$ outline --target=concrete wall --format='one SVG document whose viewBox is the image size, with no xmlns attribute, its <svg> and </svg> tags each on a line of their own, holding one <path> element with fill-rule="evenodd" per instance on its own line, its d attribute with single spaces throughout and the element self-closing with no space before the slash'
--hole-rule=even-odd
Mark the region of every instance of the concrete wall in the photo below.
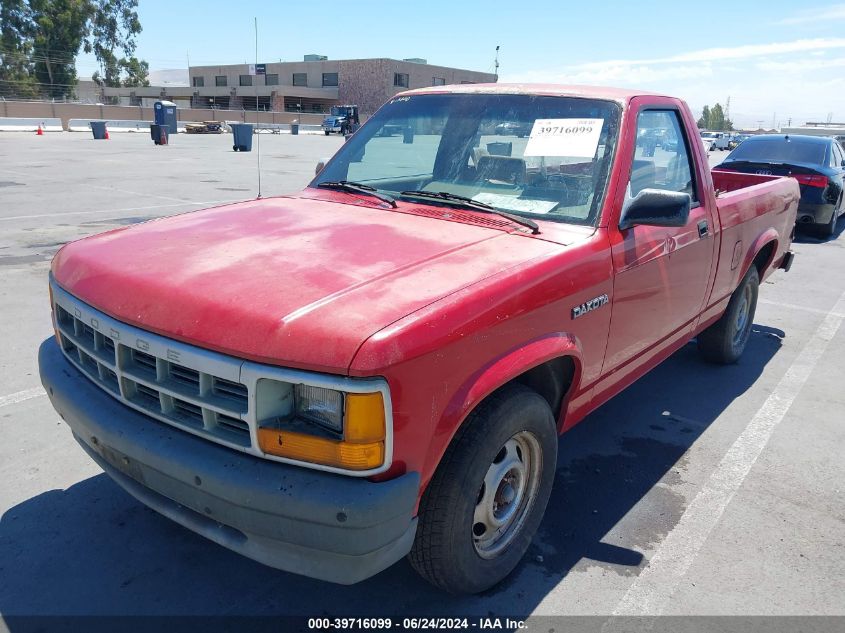
<svg viewBox="0 0 845 633">
<path fill-rule="evenodd" d="M 27 118 L 61 118 L 63 128 L 67 129 L 69 119 L 130 120 L 154 121 L 153 109 L 148 107 L 124 106 L 104 106 L 77 104 L 34 102 L 0 101 L 0 117 Z M 177 109 L 177 118 L 181 121 L 194 121 L 217 120 L 268 123 L 290 123 L 298 118 L 302 124 L 321 124 L 324 115 L 315 115 L 280 112 L 246 112 L 242 110 Z"/>
</svg>

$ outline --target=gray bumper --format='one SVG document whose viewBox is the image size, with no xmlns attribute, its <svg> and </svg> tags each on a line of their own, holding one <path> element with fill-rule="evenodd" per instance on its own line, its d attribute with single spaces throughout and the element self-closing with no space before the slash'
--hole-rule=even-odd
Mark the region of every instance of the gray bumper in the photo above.
<svg viewBox="0 0 845 633">
<path fill-rule="evenodd" d="M 40 345 L 39 358 L 41 380 L 55 408 L 71 428 L 77 441 L 113 479 L 143 503 L 184 526 L 228 548 L 269 566 L 316 578 L 346 584 L 356 583 L 390 566 L 410 551 L 417 525 L 413 514 L 419 486 L 419 473 L 409 473 L 389 481 L 379 483 L 263 460 L 207 441 L 163 424 L 124 406 L 93 384 L 64 358 L 53 337 Z"/>
</svg>

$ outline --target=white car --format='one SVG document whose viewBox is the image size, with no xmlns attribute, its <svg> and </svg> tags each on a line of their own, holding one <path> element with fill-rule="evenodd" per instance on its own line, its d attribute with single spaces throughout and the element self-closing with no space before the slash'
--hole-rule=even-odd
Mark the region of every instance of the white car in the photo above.
<svg viewBox="0 0 845 633">
<path fill-rule="evenodd" d="M 718 132 L 706 132 L 701 134 L 702 141 L 707 151 L 720 150 L 729 150 L 729 135 Z"/>
</svg>

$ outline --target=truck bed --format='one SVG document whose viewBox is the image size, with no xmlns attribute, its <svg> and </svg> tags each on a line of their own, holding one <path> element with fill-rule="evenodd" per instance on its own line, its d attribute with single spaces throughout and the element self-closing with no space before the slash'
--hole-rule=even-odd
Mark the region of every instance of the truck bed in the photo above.
<svg viewBox="0 0 845 633">
<path fill-rule="evenodd" d="M 761 281 L 773 270 L 782 259 L 790 244 L 800 192 L 796 179 L 785 177 L 742 173 L 713 169 L 712 174 L 721 233 L 719 264 L 708 308 L 725 303 L 747 269 L 750 262 L 743 260 L 745 253 L 756 253 L 759 249 L 751 247 L 756 243 L 764 244 L 774 238 L 777 244 L 761 271 Z"/>
</svg>

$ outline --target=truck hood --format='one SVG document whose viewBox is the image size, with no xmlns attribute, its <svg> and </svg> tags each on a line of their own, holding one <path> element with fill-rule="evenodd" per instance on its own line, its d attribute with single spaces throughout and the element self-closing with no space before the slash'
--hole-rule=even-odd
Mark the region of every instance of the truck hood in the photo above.
<svg viewBox="0 0 845 633">
<path fill-rule="evenodd" d="M 56 283 L 79 299 L 121 321 L 180 341 L 259 362 L 345 374 L 360 345 L 371 335 L 395 321 L 462 288 L 556 249 L 561 245 L 492 228 L 375 208 L 307 198 L 273 198 L 209 209 L 123 228 L 68 244 L 55 257 L 52 268 Z"/>
</svg>

